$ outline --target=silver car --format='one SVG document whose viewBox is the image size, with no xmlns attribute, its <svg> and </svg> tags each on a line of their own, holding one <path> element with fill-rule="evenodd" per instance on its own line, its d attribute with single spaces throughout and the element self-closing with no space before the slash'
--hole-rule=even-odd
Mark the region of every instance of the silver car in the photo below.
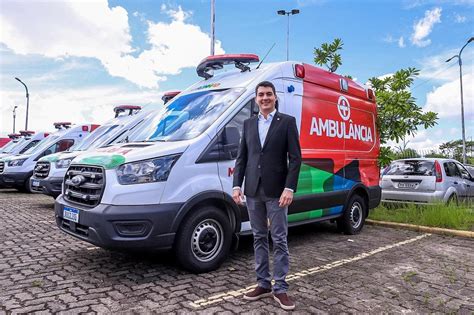
<svg viewBox="0 0 474 315">
<path fill-rule="evenodd" d="M 460 201 L 474 198 L 474 178 L 462 164 L 455 160 L 449 159 L 427 158 L 414 158 L 393 161 L 384 171 L 381 178 L 380 185 L 382 189 L 382 202 L 391 203 L 410 203 L 429 204 L 442 202 L 447 203 Z"/>
</svg>

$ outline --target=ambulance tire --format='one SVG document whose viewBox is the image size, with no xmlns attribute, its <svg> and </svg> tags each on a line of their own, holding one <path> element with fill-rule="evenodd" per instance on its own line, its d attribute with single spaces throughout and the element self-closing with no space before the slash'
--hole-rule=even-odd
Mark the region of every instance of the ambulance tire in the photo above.
<svg viewBox="0 0 474 315">
<path fill-rule="evenodd" d="M 21 186 L 18 190 L 21 192 L 27 193 L 31 193 L 32 192 L 30 186 L 30 180 L 31 176 L 27 178 L 22 188 Z"/>
<path fill-rule="evenodd" d="M 366 202 L 362 196 L 356 194 L 351 197 L 348 203 L 345 208 L 342 217 L 336 220 L 338 229 L 345 234 L 350 235 L 358 234 L 362 230 L 365 220 L 368 211 Z"/>
<path fill-rule="evenodd" d="M 183 222 L 178 232 L 174 249 L 176 258 L 179 264 L 185 269 L 195 273 L 199 273 L 208 272 L 217 269 L 226 258 L 230 250 L 232 235 L 231 225 L 229 219 L 225 213 L 217 208 L 210 206 L 205 206 L 194 210 Z"/>
</svg>

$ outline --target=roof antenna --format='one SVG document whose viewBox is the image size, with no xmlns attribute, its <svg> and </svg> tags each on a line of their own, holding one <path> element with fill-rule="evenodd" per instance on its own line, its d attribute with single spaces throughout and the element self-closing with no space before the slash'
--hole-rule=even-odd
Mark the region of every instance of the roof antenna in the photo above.
<svg viewBox="0 0 474 315">
<path fill-rule="evenodd" d="M 257 69 L 259 69 L 260 66 L 266 58 L 271 51 L 275 45 L 277 43 L 273 43 L 273 44 L 266 54 L 262 59 L 261 61 L 256 68 Z"/>
</svg>

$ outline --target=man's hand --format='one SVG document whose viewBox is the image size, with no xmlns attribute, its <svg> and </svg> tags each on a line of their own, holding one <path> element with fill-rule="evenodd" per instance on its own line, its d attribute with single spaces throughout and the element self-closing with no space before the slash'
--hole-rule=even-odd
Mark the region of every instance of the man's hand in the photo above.
<svg viewBox="0 0 474 315">
<path fill-rule="evenodd" d="M 288 206 L 292 203 L 293 199 L 293 192 L 289 190 L 285 189 L 282 194 L 279 200 L 279 207 L 283 208 Z"/>
<path fill-rule="evenodd" d="M 233 188 L 233 193 L 232 197 L 235 202 L 239 205 L 243 205 L 243 204 L 242 200 L 243 196 L 242 192 L 240 188 L 235 188 L 234 190 Z"/>
</svg>

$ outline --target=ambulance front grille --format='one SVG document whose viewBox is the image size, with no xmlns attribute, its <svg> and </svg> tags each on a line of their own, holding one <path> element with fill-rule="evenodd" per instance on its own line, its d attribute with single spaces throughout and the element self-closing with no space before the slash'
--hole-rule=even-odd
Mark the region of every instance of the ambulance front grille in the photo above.
<svg viewBox="0 0 474 315">
<path fill-rule="evenodd" d="M 34 176 L 37 178 L 44 178 L 48 177 L 50 169 L 50 162 L 37 162 L 34 171 Z"/>
<path fill-rule="evenodd" d="M 82 165 L 73 165 L 69 167 L 64 179 L 64 198 L 68 201 L 90 207 L 93 207 L 99 204 L 105 187 L 105 172 L 103 168 L 98 166 Z"/>
<path fill-rule="evenodd" d="M 0 173 L 3 173 L 4 171 L 5 162 L 0 162 Z"/>
</svg>

